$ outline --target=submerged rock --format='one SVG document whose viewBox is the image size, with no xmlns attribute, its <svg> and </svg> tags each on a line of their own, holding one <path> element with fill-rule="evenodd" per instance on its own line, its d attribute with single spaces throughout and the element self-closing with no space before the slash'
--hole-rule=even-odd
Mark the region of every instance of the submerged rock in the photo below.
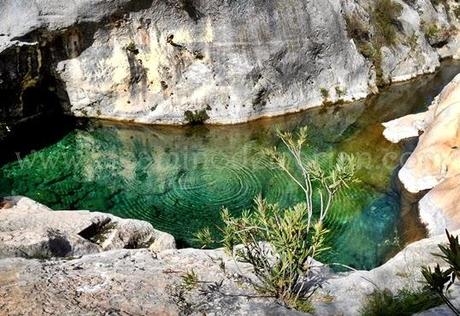
<svg viewBox="0 0 460 316">
<path fill-rule="evenodd" d="M 426 223 L 431 235 L 443 234 L 445 227 L 451 230 L 460 229 L 460 210 L 458 202 L 460 195 L 459 187 L 460 183 L 460 77 L 459 74 L 441 93 L 434 101 L 427 112 L 401 118 L 385 124 L 386 129 L 384 133 L 389 140 L 396 142 L 407 137 L 417 136 L 421 133 L 417 147 L 399 173 L 399 177 L 408 190 L 415 193 L 426 190 L 431 190 L 419 203 L 421 220 Z"/>
<path fill-rule="evenodd" d="M 5 199 L 0 210 L 0 258 L 11 257 L 40 258 L 67 257 L 74 257 L 108 250 L 128 248 L 128 249 L 147 248 L 157 251 L 175 248 L 174 236 L 155 230 L 148 222 L 118 218 L 112 215 L 99 213 L 91 213 L 87 211 L 76 211 L 72 212 L 54 211 L 36 202 L 24 197 L 14 197 Z"/>
<path fill-rule="evenodd" d="M 64 5 L 58 0 L 37 0 L 30 4 L 7 0 L 0 3 L 0 10 L 5 16 L 0 22 L 0 89 L 8 98 L 0 113 L 0 117 L 19 118 L 44 111 L 52 104 L 75 116 L 107 118 L 148 123 L 182 124 L 187 122 L 234 123 L 297 111 L 325 103 L 350 101 L 378 91 L 377 85 L 409 79 L 420 74 L 432 72 L 439 66 L 440 57 L 458 56 L 458 36 L 455 28 L 459 22 L 454 12 L 458 5 L 454 0 L 437 5 L 428 0 L 408 1 L 394 0 L 391 8 L 377 6 L 385 1 L 354 0 L 294 1 L 205 1 L 177 0 L 165 2 L 160 0 L 74 1 Z M 391 37 L 382 42 L 378 31 L 383 28 L 391 28 Z M 375 17 L 381 12 L 386 17 L 381 21 Z"/>
</svg>

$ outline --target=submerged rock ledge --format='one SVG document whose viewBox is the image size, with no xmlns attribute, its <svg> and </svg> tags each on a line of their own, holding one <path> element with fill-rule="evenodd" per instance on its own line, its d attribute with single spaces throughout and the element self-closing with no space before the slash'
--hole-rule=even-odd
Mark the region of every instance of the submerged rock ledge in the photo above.
<svg viewBox="0 0 460 316">
<path fill-rule="evenodd" d="M 35 315 L 108 315 L 171 315 L 188 314 L 199 315 L 203 313 L 221 315 L 301 315 L 302 313 L 285 308 L 272 299 L 259 297 L 248 283 L 246 278 L 252 278 L 249 265 L 236 266 L 233 259 L 222 250 L 174 249 L 174 241 L 170 235 L 156 231 L 148 223 L 131 220 L 123 220 L 107 214 L 72 211 L 54 211 L 25 197 L 7 198 L 2 204 L 0 210 L 0 314 Z M 431 253 L 436 251 L 438 243 L 446 241 L 444 237 L 440 236 L 413 243 L 381 267 L 372 270 L 335 274 L 325 266 L 318 267 L 318 272 L 328 279 L 323 287 L 313 297 L 316 315 L 357 315 L 366 297 L 377 288 L 395 291 L 402 288 L 417 288 L 421 279 L 420 266 L 439 262 Z M 182 276 L 193 270 L 198 275 L 199 283 L 188 291 L 182 284 Z M 443 306 L 432 311 L 433 314 L 447 311 Z M 460 293 L 460 288 L 453 286 L 454 295 Z M 138 247 L 144 249 L 125 249 Z"/>
<path fill-rule="evenodd" d="M 384 132 L 385 137 L 391 141 L 398 142 L 403 139 L 420 136 L 418 145 L 399 173 L 399 177 L 408 191 L 415 193 L 430 190 L 422 199 L 419 204 L 421 219 L 427 226 L 432 236 L 442 234 L 446 228 L 452 231 L 460 228 L 460 177 L 460 74 L 452 82 L 445 87 L 426 112 L 407 116 L 384 124 L 386 128 Z"/>
</svg>

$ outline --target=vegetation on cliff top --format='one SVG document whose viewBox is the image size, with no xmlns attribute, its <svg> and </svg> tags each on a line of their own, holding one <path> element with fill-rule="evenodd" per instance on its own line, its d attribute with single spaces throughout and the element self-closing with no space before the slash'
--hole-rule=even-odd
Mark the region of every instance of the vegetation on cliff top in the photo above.
<svg viewBox="0 0 460 316">
<path fill-rule="evenodd" d="M 398 40 L 397 34 L 398 34 L 399 18 L 403 9 L 401 5 L 391 0 L 377 0 L 369 16 L 368 22 L 370 27 L 366 26 L 362 18 L 356 13 L 345 17 L 347 26 L 347 31 L 350 37 L 355 40 L 358 49 L 363 56 L 370 59 L 374 65 L 377 78 L 377 85 L 381 86 L 385 85 L 385 81 L 383 77 L 382 65 L 382 54 L 381 49 L 385 46 L 390 47 L 396 44 Z"/>
</svg>

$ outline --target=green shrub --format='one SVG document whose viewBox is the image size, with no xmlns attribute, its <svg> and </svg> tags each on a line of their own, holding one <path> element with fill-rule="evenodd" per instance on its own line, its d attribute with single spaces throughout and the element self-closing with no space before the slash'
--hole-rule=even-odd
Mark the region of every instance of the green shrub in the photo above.
<svg viewBox="0 0 460 316">
<path fill-rule="evenodd" d="M 190 290 L 191 290 L 197 286 L 199 282 L 199 280 L 198 276 L 193 269 L 192 270 L 188 272 L 182 276 L 182 285 L 185 289 Z"/>
<path fill-rule="evenodd" d="M 139 49 L 137 48 L 135 43 L 134 42 L 130 42 L 126 47 L 125 49 L 129 52 L 135 55 L 139 54 Z"/>
<path fill-rule="evenodd" d="M 448 269 L 442 269 L 438 263 L 433 270 L 429 267 L 422 267 L 422 271 L 426 284 L 426 288 L 437 294 L 442 300 L 456 315 L 460 315 L 460 311 L 452 304 L 446 294 L 449 289 L 460 276 L 460 245 L 458 236 L 455 237 L 446 230 L 447 238 L 448 236 L 449 245 L 439 245 L 442 254 L 436 255 L 444 260 L 448 265 Z"/>
<path fill-rule="evenodd" d="M 208 114 L 206 109 L 201 109 L 203 110 L 195 110 L 194 112 L 190 111 L 186 111 L 184 112 L 185 120 L 188 124 L 193 125 L 197 125 L 202 124 L 210 118 Z"/>
<path fill-rule="evenodd" d="M 364 25 L 361 21 L 357 15 L 354 14 L 349 16 L 345 16 L 347 31 L 348 34 L 350 38 L 354 39 L 357 43 L 361 43 L 368 42 L 370 39 L 369 28 Z"/>
<path fill-rule="evenodd" d="M 361 53 L 372 61 L 376 74 L 376 83 L 378 87 L 384 86 L 386 84 L 384 79 L 383 77 L 382 60 L 383 58 L 381 50 L 381 46 L 378 45 L 378 43 L 367 43 L 361 47 Z"/>
<path fill-rule="evenodd" d="M 327 101 L 330 95 L 328 90 L 324 88 L 321 88 L 320 91 L 320 93 L 324 101 Z"/>
<path fill-rule="evenodd" d="M 201 244 L 203 249 L 212 247 L 215 242 L 212 234 L 210 229 L 207 227 L 195 234 L 195 241 Z"/>
<path fill-rule="evenodd" d="M 397 40 L 397 28 L 399 23 L 398 18 L 401 14 L 403 9 L 401 5 L 390 0 L 377 0 L 374 9 L 372 13 L 372 19 L 374 22 L 376 40 L 383 45 L 390 46 L 396 44 Z"/>
<path fill-rule="evenodd" d="M 223 211 L 222 216 L 224 223 L 224 245 L 231 251 L 236 250 L 236 254 L 239 261 L 251 264 L 259 281 L 255 284 L 255 288 L 261 293 L 275 296 L 281 299 L 290 306 L 297 304 L 298 298 L 305 300 L 314 292 L 319 284 L 313 283 L 309 285 L 302 283 L 302 278 L 308 274 L 312 264 L 311 259 L 328 249 L 324 244 L 324 238 L 328 231 L 323 227 L 322 223 L 316 221 L 314 225 L 309 224 L 309 216 L 306 204 L 300 204 L 288 209 L 282 209 L 259 198 L 256 202 L 256 206 L 253 212 L 245 211 L 240 218 L 231 216 L 227 210 Z M 242 244 L 242 248 L 237 247 Z"/>
<path fill-rule="evenodd" d="M 374 7 L 371 12 L 369 21 L 370 28 L 363 23 L 356 14 L 351 15 L 346 17 L 347 27 L 347 31 L 350 37 L 354 39 L 358 49 L 363 56 L 370 59 L 374 66 L 376 73 L 377 86 L 384 86 L 385 82 L 382 69 L 382 55 L 381 50 L 383 46 L 391 46 L 397 44 L 397 34 L 399 22 L 398 19 L 401 14 L 403 9 L 401 5 L 390 0 L 377 0 Z"/>
<path fill-rule="evenodd" d="M 307 141 L 307 129 L 303 128 L 296 134 L 278 132 L 279 137 L 287 149 L 287 153 L 281 152 L 275 148 L 266 152 L 276 166 L 286 173 L 291 179 L 304 192 L 305 201 L 287 209 L 283 209 L 275 204 L 270 204 L 261 198 L 256 199 L 254 211 L 244 211 L 240 217 L 233 217 L 227 209 L 222 211 L 223 226 L 222 231 L 223 238 L 221 242 L 240 261 L 251 264 L 258 281 L 253 283 L 255 289 L 264 294 L 278 298 L 287 305 L 311 313 L 311 306 L 309 299 L 316 289 L 321 285 L 322 279 L 312 271 L 313 260 L 326 251 L 325 238 L 328 232 L 324 225 L 325 219 L 339 190 L 355 180 L 356 162 L 353 156 L 343 155 L 339 156 L 334 167 L 329 171 L 324 171 L 316 160 L 306 161 L 302 150 Z M 195 235 L 204 242 L 210 242 L 208 230 Z M 313 205 L 314 196 L 323 202 L 318 206 Z M 313 183 L 318 184 L 318 190 L 313 190 Z"/>
<path fill-rule="evenodd" d="M 412 35 L 407 38 L 407 43 L 411 49 L 411 50 L 415 50 L 417 48 L 418 42 L 418 37 L 416 33 L 414 32 Z"/>
<path fill-rule="evenodd" d="M 336 94 L 338 98 L 340 98 L 346 95 L 346 91 L 338 86 L 336 87 L 335 88 Z"/>
<path fill-rule="evenodd" d="M 440 30 L 436 23 L 431 23 L 427 25 L 425 23 L 424 26 L 424 32 L 427 37 L 430 38 L 437 36 L 437 35 L 440 31 Z"/>
<path fill-rule="evenodd" d="M 392 316 L 396 315 L 401 316 L 409 316 L 424 311 L 442 304 L 442 300 L 431 292 L 424 290 L 412 291 L 405 289 L 401 290 L 395 295 L 388 290 L 378 290 L 369 296 L 365 305 L 361 311 L 361 316 Z"/>
</svg>

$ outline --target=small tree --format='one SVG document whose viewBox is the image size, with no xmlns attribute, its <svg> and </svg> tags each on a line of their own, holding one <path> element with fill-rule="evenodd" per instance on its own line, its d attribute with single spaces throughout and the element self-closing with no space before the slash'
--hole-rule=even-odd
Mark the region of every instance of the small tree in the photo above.
<svg viewBox="0 0 460 316">
<path fill-rule="evenodd" d="M 334 197 L 339 190 L 353 181 L 357 163 L 353 157 L 343 154 L 339 156 L 332 170 L 326 172 L 316 160 L 305 160 L 303 149 L 307 142 L 307 128 L 302 128 L 297 134 L 277 132 L 287 150 L 285 154 L 274 148 L 266 153 L 278 167 L 285 172 L 304 194 L 304 202 L 283 210 L 276 204 L 271 204 L 259 197 L 256 201 L 254 211 L 244 211 L 240 217 L 232 217 L 226 208 L 222 213 L 223 223 L 223 245 L 241 261 L 252 265 L 257 279 L 254 285 L 257 290 L 280 299 L 291 307 L 308 311 L 309 304 L 308 300 L 321 283 L 322 278 L 314 273 L 314 258 L 329 249 L 325 244 L 325 237 L 328 232 L 324 225 L 324 221 L 332 205 Z M 211 241 L 209 230 L 204 230 L 196 235 L 205 244 Z M 315 194 L 319 200 L 319 205 L 314 205 L 313 200 Z M 314 182 L 318 185 L 315 191 Z"/>
<path fill-rule="evenodd" d="M 282 153 L 276 147 L 267 151 L 267 154 L 280 169 L 285 172 L 298 187 L 303 191 L 308 215 L 308 229 L 310 229 L 314 213 L 319 214 L 318 222 L 323 223 L 326 216 L 332 205 L 333 199 L 340 189 L 347 187 L 350 183 L 355 181 L 356 166 L 357 166 L 356 160 L 353 156 L 342 153 L 338 157 L 334 167 L 329 171 L 324 170 L 317 160 L 307 160 L 303 153 L 303 148 L 307 145 L 308 135 L 308 130 L 305 126 L 295 135 L 289 132 L 284 132 L 278 131 L 277 134 L 287 149 L 288 153 Z M 317 210 L 319 212 L 314 212 L 313 199 L 314 190 L 313 185 L 314 182 L 319 185 L 316 192 L 320 199 L 320 204 Z M 289 162 L 293 161 L 293 167 Z"/>
</svg>

